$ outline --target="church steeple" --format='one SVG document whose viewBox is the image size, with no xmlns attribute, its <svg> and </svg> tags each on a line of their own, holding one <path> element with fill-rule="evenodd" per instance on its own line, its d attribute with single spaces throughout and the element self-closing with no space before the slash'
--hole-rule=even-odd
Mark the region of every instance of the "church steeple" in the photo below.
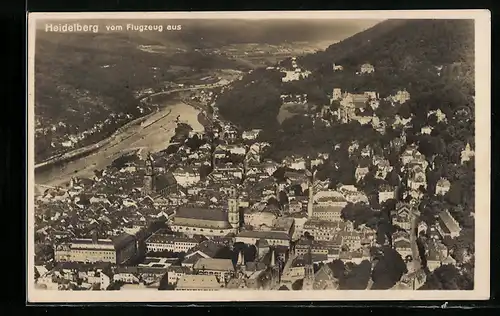
<svg viewBox="0 0 500 316">
<path fill-rule="evenodd" d="M 237 193 L 235 188 L 233 188 L 230 193 L 230 195 L 228 199 L 228 219 L 229 223 L 234 229 L 238 230 L 240 227 L 240 219 L 239 204 L 238 193 Z"/>
<path fill-rule="evenodd" d="M 271 256 L 269 268 L 270 268 L 271 278 L 271 282 L 270 289 L 276 289 L 280 282 L 280 266 L 276 261 L 276 251 L 273 247 L 271 250 Z"/>
<path fill-rule="evenodd" d="M 314 278 L 314 268 L 313 266 L 311 249 L 310 246 L 307 253 L 305 256 L 305 262 L 304 266 L 305 272 L 303 283 L 303 290 L 313 290 Z"/>
<path fill-rule="evenodd" d="M 154 192 L 154 180 L 155 176 L 154 163 L 153 157 L 148 152 L 145 161 L 145 171 L 144 182 L 144 186 L 142 191 L 143 195 L 148 195 Z"/>
<path fill-rule="evenodd" d="M 274 268 L 276 264 L 275 259 L 275 251 L 273 248 L 271 254 L 271 258 L 270 267 L 273 268 Z"/>
<path fill-rule="evenodd" d="M 238 266 L 243 267 L 245 266 L 245 262 L 244 255 L 243 251 L 240 251 L 238 255 L 237 267 Z"/>
<path fill-rule="evenodd" d="M 307 208 L 308 216 L 309 220 L 313 215 L 314 195 L 314 189 L 315 177 L 317 170 L 316 170 L 311 173 L 310 171 L 307 171 L 308 179 L 308 203 Z"/>
</svg>

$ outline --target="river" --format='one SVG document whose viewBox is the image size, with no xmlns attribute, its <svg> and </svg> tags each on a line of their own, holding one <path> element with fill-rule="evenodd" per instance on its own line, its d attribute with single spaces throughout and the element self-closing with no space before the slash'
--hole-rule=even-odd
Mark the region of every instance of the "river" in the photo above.
<svg viewBox="0 0 500 316">
<path fill-rule="evenodd" d="M 152 152 L 157 152 L 167 148 L 170 140 L 174 133 L 177 117 L 179 117 L 179 121 L 188 124 L 196 131 L 203 131 L 204 128 L 198 120 L 198 115 L 200 111 L 191 106 L 179 101 L 174 101 L 174 103 L 165 105 L 159 109 L 159 111 L 152 114 L 141 124 L 129 126 L 117 134 L 113 135 L 112 140 L 94 153 L 42 171 L 37 171 L 35 175 L 35 183 L 50 186 L 61 186 L 69 182 L 72 177 L 92 177 L 95 170 L 103 169 L 112 163 L 111 162 L 123 154 L 132 150 L 143 148 Z"/>
</svg>

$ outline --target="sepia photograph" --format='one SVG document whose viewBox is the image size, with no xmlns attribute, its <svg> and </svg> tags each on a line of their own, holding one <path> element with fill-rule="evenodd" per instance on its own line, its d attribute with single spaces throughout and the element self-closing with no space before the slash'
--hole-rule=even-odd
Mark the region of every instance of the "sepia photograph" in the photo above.
<svg viewBox="0 0 500 316">
<path fill-rule="evenodd" d="M 27 299 L 29 303 L 49 302 L 349 301 L 362 300 L 488 300 L 490 293 L 490 12 L 486 10 L 444 10 L 440 11 L 329 11 L 89 13 L 29 13 L 28 18 L 28 76 Z"/>
</svg>

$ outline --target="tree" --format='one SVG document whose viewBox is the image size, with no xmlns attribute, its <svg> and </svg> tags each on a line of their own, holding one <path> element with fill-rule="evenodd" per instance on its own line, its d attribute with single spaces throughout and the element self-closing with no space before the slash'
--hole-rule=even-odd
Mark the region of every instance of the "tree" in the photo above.
<svg viewBox="0 0 500 316">
<path fill-rule="evenodd" d="M 304 279 L 299 279 L 295 281 L 292 285 L 292 290 L 302 290 L 303 284 Z"/>
<path fill-rule="evenodd" d="M 377 109 L 375 111 L 376 116 L 380 118 L 380 119 L 384 119 L 391 118 L 395 116 L 397 112 L 395 107 L 388 101 L 384 100 L 381 100 L 379 105 Z"/>
<path fill-rule="evenodd" d="M 409 119 L 411 116 L 412 115 L 410 107 L 408 103 L 404 103 L 402 104 L 401 104 L 398 110 L 398 114 L 403 118 L 405 119 Z"/>
<path fill-rule="evenodd" d="M 310 233 L 306 231 L 305 233 L 304 231 L 304 237 L 309 240 L 314 240 L 314 238 Z"/>
<path fill-rule="evenodd" d="M 396 168 L 394 168 L 387 174 L 386 178 L 388 182 L 388 184 L 392 186 L 399 187 L 401 183 L 400 182 L 400 178 L 396 170 Z"/>
<path fill-rule="evenodd" d="M 368 205 L 359 202 L 355 204 L 349 203 L 342 209 L 341 214 L 341 218 L 346 221 L 352 221 L 357 228 L 359 225 L 371 223 L 371 221 L 374 217 L 374 212 Z"/>
<path fill-rule="evenodd" d="M 373 270 L 372 279 L 374 283 L 372 289 L 388 289 L 393 287 L 401 278 L 403 274 L 407 272 L 406 265 L 400 255 L 397 251 L 390 247 L 384 247 L 382 250 L 383 255 L 378 258 L 378 262 Z"/>
<path fill-rule="evenodd" d="M 284 191 L 280 191 L 278 197 L 279 203 L 282 205 L 287 205 L 289 202 L 288 196 Z"/>
<path fill-rule="evenodd" d="M 445 199 L 450 203 L 454 205 L 458 205 L 461 204 L 462 198 L 462 191 L 463 193 L 461 182 L 459 181 L 455 181 L 451 183 L 451 185 L 450 189 L 445 195 Z"/>
<path fill-rule="evenodd" d="M 328 263 L 329 268 L 332 270 L 334 277 L 340 280 L 341 279 L 344 277 L 345 269 L 344 261 L 336 259 L 331 262 Z"/>
<path fill-rule="evenodd" d="M 170 284 L 168 281 L 168 272 L 164 274 L 160 281 L 160 283 L 158 289 L 159 290 L 174 290 L 175 288 L 175 286 Z"/>
<path fill-rule="evenodd" d="M 368 260 L 364 260 L 358 265 L 353 265 L 352 267 L 345 277 L 339 280 L 339 289 L 344 290 L 362 290 L 366 289 L 371 276 L 371 264 Z"/>
<path fill-rule="evenodd" d="M 192 150 L 196 150 L 201 146 L 204 144 L 204 140 L 199 138 L 197 135 L 192 136 L 194 137 L 189 138 L 186 142 L 186 146 L 187 146 Z"/>
<path fill-rule="evenodd" d="M 224 246 L 217 251 L 214 257 L 214 258 L 223 259 L 230 259 L 234 261 L 234 254 L 228 246 Z"/>
<path fill-rule="evenodd" d="M 423 287 L 424 290 L 473 290 L 473 285 L 472 280 L 465 277 L 461 275 L 460 271 L 453 265 L 443 265 L 434 270 L 433 272 L 427 280 Z"/>
<path fill-rule="evenodd" d="M 213 168 L 209 165 L 205 164 L 203 164 L 199 167 L 199 171 L 200 177 L 201 179 L 205 179 L 212 171 Z"/>
</svg>

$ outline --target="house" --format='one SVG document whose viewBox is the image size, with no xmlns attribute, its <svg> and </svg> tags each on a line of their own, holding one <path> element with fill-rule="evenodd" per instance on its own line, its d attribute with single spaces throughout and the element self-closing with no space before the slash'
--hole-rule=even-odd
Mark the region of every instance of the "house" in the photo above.
<svg viewBox="0 0 500 316">
<path fill-rule="evenodd" d="M 67 243 L 63 243 L 56 246 L 54 255 L 55 261 L 84 262 L 108 262 L 117 264 L 121 264 L 127 261 L 135 255 L 137 249 L 135 236 L 126 233 L 109 239 L 98 239 L 95 235 L 92 239 L 76 238 Z"/>
<path fill-rule="evenodd" d="M 259 135 L 262 130 L 260 129 L 255 129 L 248 131 L 244 131 L 242 134 L 242 138 L 245 140 L 255 140 Z"/>
<path fill-rule="evenodd" d="M 343 99 L 342 98 L 342 90 L 339 88 L 333 88 L 331 101 L 335 101 Z"/>
<path fill-rule="evenodd" d="M 227 181 L 233 179 L 242 179 L 244 172 L 243 168 L 239 165 L 231 163 L 228 163 L 220 165 L 216 165 L 213 171 L 210 175 L 209 178 L 213 180 L 214 181 Z"/>
<path fill-rule="evenodd" d="M 400 254 L 403 259 L 407 258 L 408 256 L 412 256 L 412 250 L 411 246 L 409 233 L 405 232 L 397 232 L 392 236 L 393 242 L 393 248 Z"/>
<path fill-rule="evenodd" d="M 386 178 L 388 173 L 392 171 L 394 169 L 393 168 L 388 160 L 384 159 L 378 159 L 373 162 L 376 167 L 375 178 L 382 179 L 382 180 Z"/>
<path fill-rule="evenodd" d="M 412 145 L 407 148 L 406 149 L 400 156 L 402 164 L 405 166 L 411 163 L 412 164 L 420 164 L 424 170 L 427 168 L 428 164 L 424 155 L 418 151 L 416 146 Z"/>
<path fill-rule="evenodd" d="M 224 283 L 230 279 L 235 273 L 235 269 L 233 263 L 231 259 L 226 259 L 204 258 L 200 258 L 193 267 L 195 274 L 201 275 L 205 275 L 216 276 L 220 283 Z"/>
<path fill-rule="evenodd" d="M 472 150 L 470 145 L 471 144 L 467 143 L 465 148 L 461 153 L 461 163 L 463 164 L 471 159 L 475 154 L 474 150 Z"/>
<path fill-rule="evenodd" d="M 343 70 L 343 66 L 342 65 L 338 65 L 334 63 L 333 62 L 332 67 L 333 71 L 341 71 Z"/>
<path fill-rule="evenodd" d="M 427 267 L 431 272 L 442 265 L 449 255 L 448 249 L 442 242 L 435 240 L 430 240 L 425 246 L 425 255 L 426 259 Z"/>
<path fill-rule="evenodd" d="M 117 267 L 113 276 L 113 281 L 116 282 L 121 282 L 129 284 L 138 284 L 140 281 L 138 272 L 137 267 L 121 266 L 123 267 Z"/>
<path fill-rule="evenodd" d="M 368 104 L 369 99 L 369 95 L 364 94 L 356 94 L 346 93 L 343 98 L 340 102 L 340 106 L 337 112 L 337 119 L 343 123 L 347 123 L 356 117 L 356 109 L 363 110 Z"/>
<path fill-rule="evenodd" d="M 226 150 L 230 153 L 234 155 L 245 155 L 246 153 L 246 148 L 243 146 L 238 145 L 234 144 L 235 145 L 230 145 L 226 146 Z"/>
<path fill-rule="evenodd" d="M 223 148 L 219 146 L 214 150 L 213 154 L 213 158 L 216 159 L 222 159 L 226 157 L 227 156 L 227 152 L 224 146 L 224 148 Z"/>
<path fill-rule="evenodd" d="M 369 172 L 369 168 L 368 167 L 364 167 L 358 166 L 355 171 L 355 177 L 357 182 L 361 181 Z"/>
<path fill-rule="evenodd" d="M 322 220 L 333 221 L 341 221 L 341 213 L 342 209 L 346 206 L 348 202 L 342 193 L 336 191 L 330 190 L 325 191 L 320 191 L 314 195 L 314 199 L 311 218 Z"/>
<path fill-rule="evenodd" d="M 243 231 L 237 234 L 235 238 L 235 242 L 240 242 L 251 245 L 255 245 L 258 240 L 263 239 L 270 245 L 275 246 L 285 246 L 290 247 L 290 242 L 291 236 L 285 231 Z"/>
<path fill-rule="evenodd" d="M 187 267 L 193 267 L 196 262 L 201 258 L 214 258 L 218 251 L 224 247 L 224 244 L 217 243 L 212 240 L 207 240 L 200 243 L 197 247 L 193 248 L 187 253 L 182 262 L 181 265 Z"/>
<path fill-rule="evenodd" d="M 368 63 L 361 65 L 360 69 L 360 73 L 362 74 L 366 74 L 373 73 L 375 70 L 374 66 Z"/>
<path fill-rule="evenodd" d="M 147 252 L 161 252 L 165 251 L 178 252 L 186 252 L 197 245 L 199 244 L 194 238 L 180 237 L 173 235 L 169 235 L 165 234 L 155 233 L 145 240 Z"/>
<path fill-rule="evenodd" d="M 420 133 L 423 134 L 430 135 L 433 129 L 433 128 L 434 127 L 426 125 L 428 126 L 423 126 L 421 129 Z"/>
<path fill-rule="evenodd" d="M 298 170 L 305 170 L 306 168 L 306 160 L 302 157 L 286 157 L 283 162 L 283 165 L 291 169 Z"/>
<path fill-rule="evenodd" d="M 173 265 L 167 268 L 167 277 L 168 283 L 173 285 L 177 283 L 179 279 L 183 277 L 184 276 L 191 274 L 191 270 L 187 267 L 183 266 L 173 266 Z"/>
<path fill-rule="evenodd" d="M 421 165 L 417 164 L 413 165 L 409 171 L 409 175 L 407 183 L 408 189 L 417 191 L 422 187 L 427 188 L 426 174 L 425 170 Z"/>
<path fill-rule="evenodd" d="M 402 104 L 409 100 L 410 100 L 410 94 L 408 91 L 404 90 L 399 90 L 395 95 L 391 97 L 392 101 L 395 102 Z"/>
<path fill-rule="evenodd" d="M 220 290 L 222 286 L 218 281 L 215 275 L 205 275 L 185 275 L 180 278 L 177 283 L 175 290 L 178 291 L 213 291 Z"/>
<path fill-rule="evenodd" d="M 432 116 L 430 115 L 435 115 L 438 123 L 442 122 L 446 123 L 447 122 L 446 115 L 439 109 L 435 111 L 429 111 L 427 115 L 427 117 Z"/>
<path fill-rule="evenodd" d="M 455 238 L 459 236 L 462 229 L 457 221 L 453 217 L 448 210 L 443 210 L 439 215 L 437 226 L 436 228 L 443 238 L 446 236 L 453 238 Z"/>
<path fill-rule="evenodd" d="M 398 190 L 397 186 L 383 185 L 379 188 L 378 197 L 378 199 L 380 204 L 390 199 L 396 199 L 397 197 Z"/>
<path fill-rule="evenodd" d="M 371 147 L 368 144 L 366 147 L 362 148 L 360 153 L 361 155 L 361 157 L 369 158 L 370 157 L 373 155 L 373 151 Z"/>
<path fill-rule="evenodd" d="M 300 256 L 307 254 L 310 249 L 312 255 L 327 255 L 327 258 L 329 258 L 331 254 L 337 252 L 341 249 L 342 245 L 342 238 L 337 238 L 333 240 L 328 241 L 324 241 L 312 240 L 306 238 L 302 238 L 296 243 L 295 248 L 295 254 Z"/>
<path fill-rule="evenodd" d="M 361 262 L 365 260 L 369 260 L 369 256 L 367 257 L 365 253 L 362 251 L 341 251 L 339 255 L 339 260 L 343 261 L 345 264 L 351 262 L 351 263 L 360 264 Z"/>
<path fill-rule="evenodd" d="M 180 186 L 185 187 L 193 185 L 197 183 L 201 180 L 199 172 L 195 169 L 191 167 L 182 167 L 178 168 L 172 173 L 176 181 Z"/>
<path fill-rule="evenodd" d="M 362 233 L 361 233 L 357 231 L 343 231 L 339 233 L 342 242 L 342 246 L 348 247 L 347 248 L 352 251 L 361 249 L 361 247 Z"/>
<path fill-rule="evenodd" d="M 392 224 L 401 228 L 408 231 L 411 227 L 411 221 L 413 214 L 414 211 L 412 206 L 408 204 L 404 203 L 398 203 L 396 206 L 396 210 L 392 215 Z"/>
<path fill-rule="evenodd" d="M 358 191 L 356 187 L 354 186 L 347 186 L 347 185 L 339 188 L 339 190 L 343 195 L 344 196 L 346 201 L 354 204 L 358 203 L 362 203 L 369 204 L 368 196 L 363 192 L 362 191 Z"/>
<path fill-rule="evenodd" d="M 450 181 L 444 178 L 439 178 L 441 179 L 437 181 L 435 192 L 436 195 L 445 195 L 450 189 L 451 185 Z"/>
<path fill-rule="evenodd" d="M 340 221 L 335 222 L 323 220 L 311 219 L 304 223 L 303 230 L 305 235 L 307 231 L 315 240 L 320 241 L 330 241 L 338 236 L 339 231 L 346 229 L 346 226 L 351 224 Z"/>
</svg>

